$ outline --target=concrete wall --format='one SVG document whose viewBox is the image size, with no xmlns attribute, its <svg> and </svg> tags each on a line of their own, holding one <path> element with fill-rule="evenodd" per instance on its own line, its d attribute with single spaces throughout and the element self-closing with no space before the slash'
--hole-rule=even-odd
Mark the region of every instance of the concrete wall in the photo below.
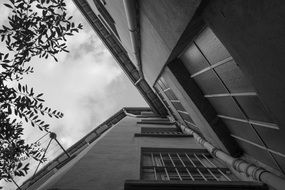
<svg viewBox="0 0 285 190">
<path fill-rule="evenodd" d="M 154 0 L 143 0 L 139 2 L 140 8 L 140 24 L 141 32 L 140 30 L 141 40 L 141 54 L 144 76 L 151 86 L 153 86 L 155 80 L 168 59 L 169 55 L 194 14 L 197 8 L 200 3 L 200 0 Z"/>
<path fill-rule="evenodd" d="M 194 138 L 168 138 L 146 137 L 134 137 L 134 134 L 140 132 L 140 127 L 146 125 L 135 123 L 141 119 L 126 117 L 114 127 L 99 141 L 93 147 L 84 157 L 80 160 L 64 175 L 55 183 L 52 188 L 67 189 L 76 189 L 85 190 L 94 189 L 98 190 L 102 189 L 122 190 L 125 179 L 139 179 L 140 169 L 140 153 L 141 147 L 151 147 L 174 148 L 202 148 L 200 145 L 196 144 Z"/>
<path fill-rule="evenodd" d="M 285 24 L 284 20 L 285 16 L 285 1 L 279 0 L 270 1 L 264 0 L 217 0 L 211 1 L 204 12 L 204 18 L 207 23 L 229 51 L 236 62 L 244 73 L 250 80 L 255 88 L 262 102 L 279 126 L 280 130 L 274 130 L 263 128 L 257 128 L 258 132 L 268 148 L 274 150 L 273 154 L 274 158 L 285 172 L 285 151 L 284 147 L 285 139 L 285 119 L 284 115 L 285 111 L 285 63 Z M 249 148 L 255 146 L 251 145 L 245 145 Z"/>
<path fill-rule="evenodd" d="M 142 1 L 138 1 L 139 11 L 139 20 L 141 43 L 141 56 L 144 75 L 147 81 L 152 87 L 161 70 L 166 63 L 169 57 L 171 52 L 175 46 L 181 35 L 190 21 L 201 1 L 202 0 L 178 0 L 144 0 Z M 128 53 L 129 56 L 133 63 L 137 64 L 133 52 L 126 17 L 123 1 L 104 0 L 106 1 L 105 7 L 114 20 L 116 28 L 121 39 L 119 40 Z M 97 14 L 99 14 L 93 1 L 94 0 L 87 0 L 93 11 Z"/>
<path fill-rule="evenodd" d="M 109 13 L 112 17 L 115 22 L 115 24 L 118 34 L 120 38 L 119 40 L 122 45 L 126 50 L 127 51 L 129 56 L 132 61 L 132 62 L 136 64 L 134 53 L 133 54 L 130 36 L 125 12 L 124 5 L 122 0 L 115 0 L 117 1 L 111 0 L 104 0 L 106 1 L 106 5 L 104 6 Z M 87 0 L 90 6 L 97 16 L 99 13 L 99 12 L 96 7 L 93 0 Z"/>
</svg>

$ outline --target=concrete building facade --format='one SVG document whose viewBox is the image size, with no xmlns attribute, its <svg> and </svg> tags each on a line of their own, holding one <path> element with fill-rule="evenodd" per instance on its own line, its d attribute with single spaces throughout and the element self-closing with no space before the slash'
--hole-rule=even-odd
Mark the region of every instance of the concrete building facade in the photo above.
<svg viewBox="0 0 285 190">
<path fill-rule="evenodd" d="M 74 2 L 90 22 L 94 29 L 98 28 L 97 21 L 106 26 L 106 30 L 115 40 L 110 45 L 119 44 L 136 67 L 141 79 L 144 79 L 158 96 L 175 120 L 200 134 L 213 145 L 234 157 L 243 159 L 262 167 L 278 176 L 284 177 L 284 168 L 285 154 L 283 146 L 284 142 L 284 87 L 283 65 L 284 53 L 284 23 L 282 19 L 284 15 L 285 5 L 283 1 L 229 1 L 217 0 L 213 1 L 185 0 L 178 1 L 170 0 L 154 1 L 150 0 L 138 1 L 78 0 Z M 113 29 L 107 28 L 110 24 L 100 9 L 104 9 L 113 20 Z M 101 38 L 107 44 L 111 43 L 106 37 Z M 117 50 L 109 46 L 111 53 Z M 135 84 L 141 84 L 138 79 Z"/>
<path fill-rule="evenodd" d="M 268 189 L 265 184 L 249 181 L 242 181 L 235 176 L 226 165 L 214 157 L 201 145 L 195 141 L 193 135 L 184 134 L 177 124 L 167 118 L 162 118 L 155 114 L 146 108 L 124 108 L 83 138 L 73 146 L 67 150 L 68 155 L 64 154 L 61 155 L 38 172 L 38 174 L 23 184 L 21 188 L 29 190 L 36 189 L 63 190 L 87 190 L 92 189 L 101 190 L 111 189 L 115 190 L 156 189 L 187 189 L 191 188 L 204 189 Z"/>
<path fill-rule="evenodd" d="M 122 181 L 123 175 L 119 175 L 123 170 L 118 173 L 107 170 L 107 162 L 113 167 L 120 162 L 127 164 L 124 174 L 127 179 L 132 175 L 138 180 L 142 174 L 140 169 L 141 163 L 142 148 L 205 149 L 213 156 L 222 161 L 235 177 L 243 181 L 260 181 L 267 184 L 270 189 L 284 189 L 285 153 L 284 144 L 285 130 L 284 126 L 285 102 L 284 64 L 285 46 L 285 23 L 283 19 L 285 15 L 285 1 L 235 0 L 217 0 L 123 0 L 119 1 L 105 0 L 74 0 L 74 2 L 132 82 L 143 96 L 157 118 L 168 118 L 185 135 L 193 135 L 192 139 L 179 137 L 179 142 L 170 138 L 159 138 L 150 143 L 151 138 L 139 134 L 138 120 L 134 118 L 126 121 L 124 127 L 113 128 L 100 143 L 103 148 L 106 144 L 106 150 L 116 144 L 126 146 L 124 150 L 115 149 L 108 153 L 110 157 L 105 157 L 106 167 L 103 163 L 104 156 L 95 160 L 100 167 L 100 173 L 106 172 L 106 179 L 112 172 L 115 181 Z M 95 145 L 76 167 L 83 172 L 83 162 L 87 165 L 92 164 L 93 155 L 104 151 Z M 150 182 L 142 183 L 129 181 L 125 188 L 131 188 L 143 189 L 143 187 L 155 189 L 158 182 L 151 184 Z M 63 189 L 67 182 L 75 174 L 71 172 L 69 177 L 65 177 L 53 187 Z M 122 153 L 134 153 L 128 163 L 123 161 L 128 158 L 120 155 Z M 158 188 L 166 187 L 179 188 L 166 183 L 160 183 Z M 118 159 L 114 159 L 112 151 L 117 151 Z M 93 171 L 90 175 L 90 184 L 92 184 L 91 175 L 97 176 Z M 106 183 L 107 190 L 113 184 Z M 89 184 L 84 179 L 82 185 Z M 95 179 L 105 179 L 99 176 Z M 124 133 L 125 139 L 120 138 Z"/>
</svg>

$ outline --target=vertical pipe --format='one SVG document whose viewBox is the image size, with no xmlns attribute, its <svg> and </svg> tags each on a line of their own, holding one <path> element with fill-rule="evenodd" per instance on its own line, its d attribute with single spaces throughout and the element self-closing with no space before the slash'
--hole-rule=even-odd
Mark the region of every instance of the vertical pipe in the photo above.
<svg viewBox="0 0 285 190">
<path fill-rule="evenodd" d="M 255 180 L 263 182 L 277 190 L 284 190 L 285 184 L 285 179 L 278 176 L 264 169 L 239 158 L 234 158 L 217 148 L 212 145 L 204 139 L 191 129 L 184 126 L 179 123 L 177 123 L 183 133 L 193 135 L 194 139 L 205 148 L 206 148 L 208 152 L 222 161 L 233 168 L 235 170 L 240 173 L 247 174 L 245 175 L 250 176 Z"/>
<path fill-rule="evenodd" d="M 140 51 L 140 45 L 139 30 L 139 26 L 137 17 L 138 17 L 136 6 L 136 1 L 134 0 L 123 0 L 123 2 L 125 10 L 126 18 L 130 35 L 131 42 L 133 54 L 134 54 L 136 59 L 139 70 L 140 77 L 142 77 L 143 79 L 142 67 Z"/>
</svg>

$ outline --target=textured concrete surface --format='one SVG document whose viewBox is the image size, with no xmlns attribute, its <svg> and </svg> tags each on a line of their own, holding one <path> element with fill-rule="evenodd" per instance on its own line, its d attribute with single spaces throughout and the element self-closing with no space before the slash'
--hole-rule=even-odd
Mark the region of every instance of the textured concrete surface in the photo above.
<svg viewBox="0 0 285 190">
<path fill-rule="evenodd" d="M 141 38 L 141 53 L 143 69 L 144 74 L 147 80 L 151 86 L 153 85 L 155 80 L 166 62 L 172 50 L 175 46 L 181 35 L 189 23 L 197 8 L 200 3 L 200 0 L 154 0 L 141 0 L 140 3 L 140 16 Z"/>
<path fill-rule="evenodd" d="M 141 147 L 181 148 L 196 148 L 201 149 L 201 146 L 195 143 L 195 141 L 192 137 L 186 138 L 169 138 L 147 137 L 134 137 L 134 134 L 140 132 L 140 128 L 144 124 L 137 124 L 135 123 L 141 119 L 137 119 L 126 117 L 114 127 L 99 141 L 67 172 L 58 178 L 56 183 L 51 187 L 53 188 L 89 190 L 89 189 L 104 190 L 110 189 L 115 190 L 122 190 L 124 186 L 124 181 L 128 179 L 139 179 L 140 171 L 140 153 Z"/>
<path fill-rule="evenodd" d="M 240 0 L 236 1 L 220 0 L 215 1 L 211 1 L 209 5 L 204 12 L 204 18 L 213 31 L 226 47 L 239 66 L 246 76 L 251 81 L 257 92 L 261 101 L 271 116 L 279 126 L 280 130 L 274 130 L 262 127 L 255 126 L 263 140 L 270 149 L 280 152 L 280 154 L 273 154 L 279 165 L 285 170 L 285 151 L 284 147 L 285 139 L 285 119 L 284 115 L 285 111 L 285 77 L 284 73 L 285 69 L 285 24 L 284 20 L 285 16 L 285 2 L 281 0 L 270 1 L 262 0 Z M 266 151 L 250 145 L 245 145 L 250 152 L 256 151 L 257 159 L 262 158 Z"/>
</svg>

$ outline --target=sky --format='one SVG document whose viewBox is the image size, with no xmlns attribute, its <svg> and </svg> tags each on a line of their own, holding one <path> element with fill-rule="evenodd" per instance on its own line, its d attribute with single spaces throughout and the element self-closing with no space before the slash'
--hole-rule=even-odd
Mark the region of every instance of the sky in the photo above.
<svg viewBox="0 0 285 190">
<path fill-rule="evenodd" d="M 42 117 L 46 122 L 50 124 L 50 130 L 56 133 L 59 141 L 65 148 L 69 147 L 105 120 L 123 107 L 128 107 L 148 106 L 143 99 L 137 90 L 132 84 L 103 44 L 75 6 L 72 1 L 67 1 L 67 5 L 68 13 L 73 16 L 74 23 L 82 23 L 84 29 L 78 34 L 67 39 L 69 54 L 63 53 L 58 56 L 59 63 L 51 59 L 43 59 L 33 58 L 30 64 L 34 67 L 35 73 L 27 75 L 21 83 L 34 88 L 35 93 L 44 93 L 45 105 L 58 110 L 64 113 L 63 119 L 51 119 L 47 117 Z M 25 132 L 24 136 L 27 142 L 32 142 L 44 135 L 41 131 L 28 125 L 25 125 Z M 3 6 L 1 0 L 0 10 L 1 14 L 0 19 L 0 25 L 7 22 L 7 18 L 9 14 L 9 9 Z M 7 185 L 4 189 L 14 189 L 14 186 Z M 4 48 L 1 43 L 0 48 Z"/>
</svg>

